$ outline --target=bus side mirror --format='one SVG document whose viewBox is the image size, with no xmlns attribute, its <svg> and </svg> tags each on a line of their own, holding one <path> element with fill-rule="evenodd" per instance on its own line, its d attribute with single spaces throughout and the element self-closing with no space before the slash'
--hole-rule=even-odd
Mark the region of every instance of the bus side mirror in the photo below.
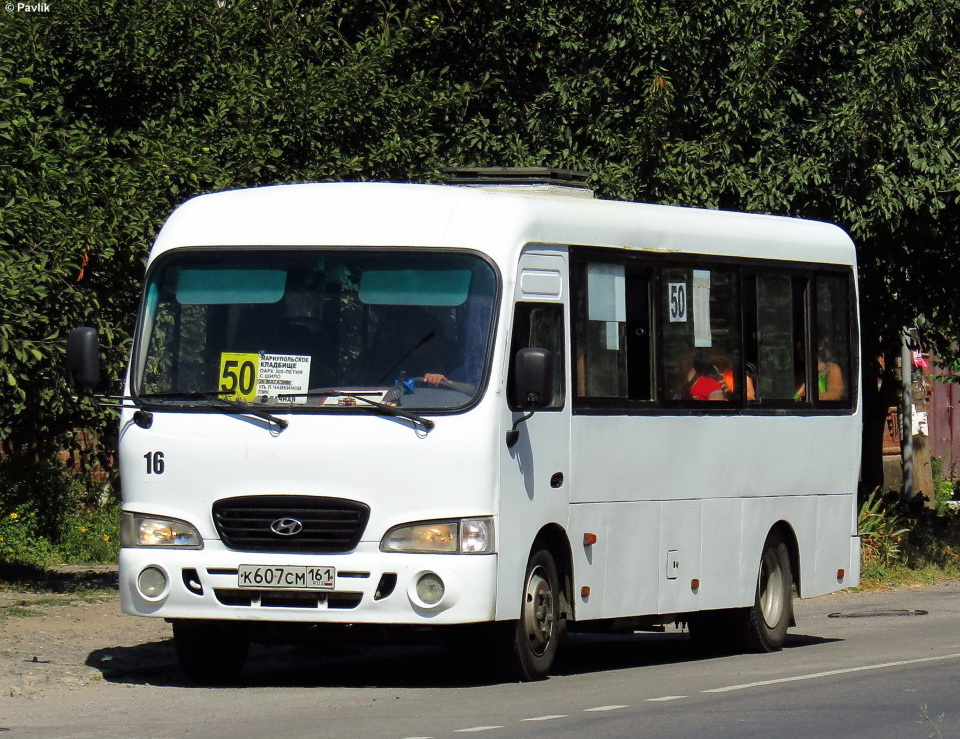
<svg viewBox="0 0 960 739">
<path fill-rule="evenodd" d="M 78 392 L 93 392 L 99 388 L 102 382 L 99 341 L 96 329 L 89 327 L 80 327 L 72 330 L 68 335 L 66 351 L 66 369 L 68 383 Z"/>
<path fill-rule="evenodd" d="M 547 407 L 552 402 L 554 385 L 552 353 L 547 349 L 539 347 L 522 348 L 517 352 L 515 360 L 514 393 L 513 401 L 516 408 L 533 410 Z"/>
</svg>

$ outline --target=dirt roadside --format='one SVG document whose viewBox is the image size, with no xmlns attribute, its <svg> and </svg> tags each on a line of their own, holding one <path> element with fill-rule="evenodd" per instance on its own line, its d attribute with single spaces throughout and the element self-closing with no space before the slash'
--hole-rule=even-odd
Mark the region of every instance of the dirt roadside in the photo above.
<svg viewBox="0 0 960 739">
<path fill-rule="evenodd" d="M 38 591 L 0 583 L 0 698 L 35 698 L 61 690 L 73 690 L 103 681 L 138 682 L 171 679 L 177 671 L 170 635 L 170 626 L 161 619 L 147 619 L 123 615 L 120 611 L 115 568 L 105 567 L 61 572 Z"/>
</svg>

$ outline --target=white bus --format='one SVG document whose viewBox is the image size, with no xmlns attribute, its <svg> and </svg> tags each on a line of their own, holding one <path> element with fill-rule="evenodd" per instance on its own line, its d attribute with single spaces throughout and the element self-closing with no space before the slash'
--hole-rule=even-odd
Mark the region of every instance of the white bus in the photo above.
<svg viewBox="0 0 960 739">
<path fill-rule="evenodd" d="M 119 586 L 124 613 L 170 620 L 181 667 L 196 682 L 217 682 L 237 676 L 252 642 L 280 642 L 333 631 L 401 639 L 406 631 L 444 636 L 469 630 L 513 680 L 547 677 L 566 631 L 612 629 L 635 631 L 687 623 L 692 638 L 708 646 L 778 651 L 793 620 L 792 596 L 811 597 L 859 584 L 856 506 L 861 421 L 855 250 L 848 236 L 834 225 L 791 218 L 600 200 L 578 186 L 322 183 L 263 187 L 197 196 L 172 213 L 153 246 L 122 404 L 119 449 L 123 504 Z M 85 327 L 69 337 L 68 364 L 75 386 L 90 389 L 99 382 L 96 331 Z"/>
</svg>

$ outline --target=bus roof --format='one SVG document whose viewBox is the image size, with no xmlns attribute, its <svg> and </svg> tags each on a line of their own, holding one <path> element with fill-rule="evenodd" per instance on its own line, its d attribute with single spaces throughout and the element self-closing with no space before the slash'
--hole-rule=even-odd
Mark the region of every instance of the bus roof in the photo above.
<svg viewBox="0 0 960 739">
<path fill-rule="evenodd" d="M 378 183 L 313 183 L 269 186 L 221 192 L 194 197 L 176 209 L 159 233 L 150 259 L 171 248 L 205 246 L 379 246 L 469 248 L 485 252 L 501 263 L 515 261 L 519 249 L 528 244 L 556 244 L 624 248 L 632 250 L 738 256 L 815 263 L 850 265 L 855 263 L 855 248 L 846 233 L 832 224 L 787 217 L 595 199 L 543 192 L 444 185 Z"/>
</svg>

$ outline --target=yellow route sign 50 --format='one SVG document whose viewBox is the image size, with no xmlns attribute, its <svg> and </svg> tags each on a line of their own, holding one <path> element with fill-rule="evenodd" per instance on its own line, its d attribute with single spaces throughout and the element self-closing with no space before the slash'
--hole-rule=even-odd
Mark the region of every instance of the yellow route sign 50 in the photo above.
<svg viewBox="0 0 960 739">
<path fill-rule="evenodd" d="M 260 356 L 256 353 L 233 353 L 225 352 L 221 354 L 219 376 L 219 390 L 224 393 L 223 397 L 236 400 L 253 401 L 256 396 L 258 381 Z"/>
</svg>

